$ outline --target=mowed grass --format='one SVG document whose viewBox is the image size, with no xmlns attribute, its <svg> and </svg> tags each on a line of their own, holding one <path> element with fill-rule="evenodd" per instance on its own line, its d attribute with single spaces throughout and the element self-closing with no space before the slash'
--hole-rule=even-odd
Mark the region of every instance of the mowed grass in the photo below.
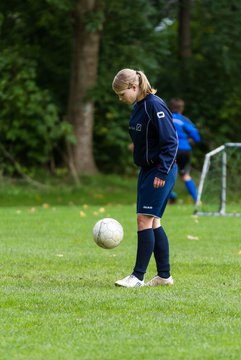
<svg viewBox="0 0 241 360">
<path fill-rule="evenodd" d="M 188 204 L 168 206 L 162 223 L 169 236 L 172 272 L 175 282 L 173 287 L 127 289 L 114 287 L 114 281 L 131 273 L 134 264 L 136 247 L 135 184 L 131 181 L 108 178 L 105 183 L 103 179 L 98 183 L 87 182 L 78 190 L 64 190 L 56 189 L 51 193 L 37 193 L 31 189 L 14 186 L 1 189 L 3 204 L 0 208 L 0 225 L 1 277 L 0 360 L 29 359 L 73 359 L 108 360 L 147 359 L 241 359 L 241 238 L 240 233 L 241 217 L 192 217 L 193 206 Z M 92 238 L 92 229 L 95 222 L 104 217 L 114 217 L 122 223 L 125 233 L 124 241 L 116 249 L 107 250 L 97 247 Z M 145 280 L 149 280 L 155 273 L 155 264 L 152 258 Z"/>
</svg>

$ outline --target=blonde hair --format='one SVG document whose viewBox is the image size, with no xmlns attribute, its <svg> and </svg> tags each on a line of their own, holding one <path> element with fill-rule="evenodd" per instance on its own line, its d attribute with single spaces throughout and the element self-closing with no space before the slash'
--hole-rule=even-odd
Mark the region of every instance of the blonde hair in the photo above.
<svg viewBox="0 0 241 360">
<path fill-rule="evenodd" d="M 139 86 L 141 93 L 144 97 L 149 94 L 155 94 L 156 90 L 152 88 L 144 72 L 137 70 L 130 69 L 126 68 L 127 69 L 123 69 L 117 73 L 113 80 L 112 85 L 112 89 L 117 93 L 126 89 L 130 89 L 133 85 L 135 85 Z"/>
</svg>

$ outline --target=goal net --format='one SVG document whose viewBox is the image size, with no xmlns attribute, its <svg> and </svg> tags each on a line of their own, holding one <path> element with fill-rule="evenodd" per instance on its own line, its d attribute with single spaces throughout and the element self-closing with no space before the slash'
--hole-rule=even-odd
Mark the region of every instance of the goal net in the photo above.
<svg viewBox="0 0 241 360">
<path fill-rule="evenodd" d="M 227 143 L 206 154 L 201 175 L 198 191 L 198 196 L 195 208 L 194 214 L 199 215 L 241 216 L 241 143 Z"/>
</svg>

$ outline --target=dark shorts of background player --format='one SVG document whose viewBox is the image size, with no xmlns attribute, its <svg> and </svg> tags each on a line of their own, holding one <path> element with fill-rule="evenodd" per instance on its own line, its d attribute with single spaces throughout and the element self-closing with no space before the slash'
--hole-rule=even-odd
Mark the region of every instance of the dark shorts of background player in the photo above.
<svg viewBox="0 0 241 360">
<path fill-rule="evenodd" d="M 175 183 L 177 175 L 177 166 L 175 163 L 173 167 L 170 171 L 166 179 L 164 187 L 156 188 L 153 187 L 154 178 L 159 176 L 157 168 L 145 169 L 142 168 L 139 173 L 137 189 L 137 214 L 143 214 L 153 216 L 157 218 L 161 218 L 163 214 L 167 204 L 171 192 Z"/>
<path fill-rule="evenodd" d="M 187 150 L 178 150 L 176 160 L 178 167 L 178 171 L 181 176 L 188 174 L 189 174 L 190 171 L 191 161 L 192 152 Z"/>
</svg>

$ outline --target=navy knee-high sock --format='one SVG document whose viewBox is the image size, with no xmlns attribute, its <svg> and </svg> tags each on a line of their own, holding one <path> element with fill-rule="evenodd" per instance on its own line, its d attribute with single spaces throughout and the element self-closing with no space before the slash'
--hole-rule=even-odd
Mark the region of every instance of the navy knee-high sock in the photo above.
<svg viewBox="0 0 241 360">
<path fill-rule="evenodd" d="M 170 275 L 169 253 L 169 244 L 167 236 L 161 225 L 159 228 L 154 229 L 155 242 L 154 251 L 154 256 L 156 261 L 157 271 L 159 276 L 163 278 L 168 278 Z"/>
<path fill-rule="evenodd" d="M 155 241 L 154 233 L 152 228 L 151 228 L 140 231 L 138 231 L 138 244 L 137 249 L 136 262 L 133 273 L 139 280 L 143 280 L 147 268 L 154 249 L 154 245 Z"/>
</svg>

